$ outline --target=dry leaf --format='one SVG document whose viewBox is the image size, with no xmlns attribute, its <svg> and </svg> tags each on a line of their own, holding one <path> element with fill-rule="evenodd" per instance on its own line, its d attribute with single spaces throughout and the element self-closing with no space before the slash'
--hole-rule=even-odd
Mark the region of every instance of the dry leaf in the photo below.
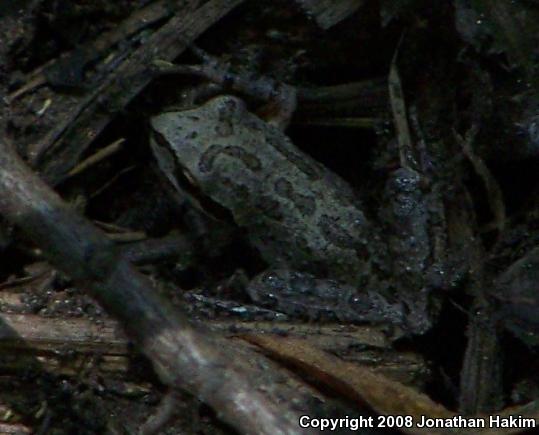
<svg viewBox="0 0 539 435">
<path fill-rule="evenodd" d="M 243 339 L 260 347 L 273 358 L 282 361 L 308 375 L 332 390 L 362 406 L 366 405 L 381 415 L 412 416 L 414 423 L 420 422 L 423 415 L 427 418 L 460 419 L 459 415 L 434 402 L 427 395 L 373 372 L 369 369 L 349 363 L 311 346 L 304 340 L 286 338 L 286 337 L 263 335 L 265 336 L 242 336 Z M 520 433 L 528 429 L 512 428 L 488 428 L 489 416 L 479 416 L 474 418 L 475 421 L 484 420 L 487 427 L 481 428 L 398 428 L 404 433 L 415 435 L 426 435 L 451 434 L 472 435 L 478 433 L 493 435 L 500 435 Z M 539 422 L 539 401 L 517 408 L 509 408 L 498 414 L 501 418 L 518 417 L 534 419 L 537 426 Z"/>
</svg>

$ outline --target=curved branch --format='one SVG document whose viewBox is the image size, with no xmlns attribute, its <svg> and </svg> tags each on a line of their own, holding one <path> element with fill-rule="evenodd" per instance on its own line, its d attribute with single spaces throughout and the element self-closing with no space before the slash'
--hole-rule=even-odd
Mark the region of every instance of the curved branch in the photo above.
<svg viewBox="0 0 539 435">
<path fill-rule="evenodd" d="M 27 167 L 4 138 L 0 137 L 0 214 L 19 227 L 41 248 L 51 264 L 68 274 L 81 288 L 85 288 L 109 313 L 120 321 L 129 336 L 152 363 L 161 380 L 167 385 L 187 391 L 214 408 L 222 419 L 243 433 L 274 434 L 298 434 L 303 432 L 298 425 L 299 415 L 278 401 L 278 397 L 290 397 L 297 394 L 277 381 L 266 372 L 263 377 L 250 361 L 262 357 L 252 353 L 241 355 L 223 340 L 195 325 L 182 313 L 160 297 L 149 279 L 138 272 L 105 235 L 87 220 L 68 207 L 42 180 Z"/>
</svg>

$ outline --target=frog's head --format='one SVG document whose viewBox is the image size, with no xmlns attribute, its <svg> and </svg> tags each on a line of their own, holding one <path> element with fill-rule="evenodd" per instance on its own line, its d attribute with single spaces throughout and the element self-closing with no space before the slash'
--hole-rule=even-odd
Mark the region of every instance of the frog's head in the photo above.
<svg viewBox="0 0 539 435">
<path fill-rule="evenodd" d="M 212 176 L 206 168 L 212 160 L 212 147 L 226 136 L 234 133 L 234 116 L 241 116 L 241 112 L 246 110 L 243 102 L 237 98 L 229 96 L 223 96 L 212 99 L 198 108 L 183 111 L 167 112 L 151 118 L 151 148 L 161 171 L 171 183 L 175 189 L 188 198 L 190 202 L 198 208 L 206 212 L 206 207 L 201 204 L 211 201 L 205 194 L 211 191 Z M 223 213 L 217 213 L 218 217 L 228 220 L 230 216 L 221 216 Z M 212 213 L 219 207 L 216 203 Z"/>
<path fill-rule="evenodd" d="M 219 121 L 224 122 L 230 122 L 239 117 L 241 119 L 244 114 L 246 113 L 247 109 L 244 101 L 236 97 L 229 95 L 221 95 L 210 100 L 204 105 L 208 107 L 208 110 L 213 111 L 218 117 Z"/>
<path fill-rule="evenodd" d="M 213 98 L 201 106 L 189 110 L 166 112 L 151 118 L 152 141 L 158 145 L 158 149 L 152 145 L 154 153 L 159 160 L 160 149 L 167 149 L 173 156 L 176 164 L 186 168 L 196 179 L 196 167 L 204 154 L 213 144 L 222 142 L 224 138 L 234 135 L 235 120 L 242 118 L 247 110 L 243 101 L 235 97 L 226 95 Z"/>
</svg>

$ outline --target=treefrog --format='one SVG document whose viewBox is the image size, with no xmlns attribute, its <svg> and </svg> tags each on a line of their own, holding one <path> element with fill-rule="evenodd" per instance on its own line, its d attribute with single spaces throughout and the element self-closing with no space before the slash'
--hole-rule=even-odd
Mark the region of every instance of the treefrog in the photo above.
<svg viewBox="0 0 539 435">
<path fill-rule="evenodd" d="M 263 120 L 249 111 L 242 100 L 233 96 L 224 95 L 213 98 L 197 108 L 160 114 L 151 119 L 152 135 L 151 144 L 153 152 L 163 173 L 176 188 L 183 191 L 182 183 L 187 182 L 199 193 L 193 196 L 194 204 L 201 195 L 231 216 L 237 225 L 245 230 L 249 241 L 272 268 L 279 271 L 256 280 L 248 291 L 254 300 L 266 301 L 261 285 L 265 282 L 273 283 L 272 296 L 279 302 L 288 301 L 297 308 L 292 293 L 284 291 L 285 297 L 274 292 L 282 287 L 283 277 L 307 280 L 304 274 L 329 281 L 312 281 L 315 285 L 302 287 L 301 295 L 304 300 L 307 287 L 314 289 L 311 299 L 322 293 L 325 301 L 331 300 L 331 292 L 335 292 L 335 299 L 325 305 L 329 311 L 336 310 L 335 317 L 361 321 L 371 317 L 374 312 L 386 313 L 392 323 L 398 323 L 397 319 L 404 311 L 398 303 L 392 306 L 382 297 L 385 277 L 392 266 L 388 264 L 388 249 L 377 228 L 367 219 L 353 190 L 343 179 L 297 148 L 280 128 Z M 355 307 L 342 308 L 350 302 Z M 290 269 L 297 272 L 282 272 Z"/>
</svg>

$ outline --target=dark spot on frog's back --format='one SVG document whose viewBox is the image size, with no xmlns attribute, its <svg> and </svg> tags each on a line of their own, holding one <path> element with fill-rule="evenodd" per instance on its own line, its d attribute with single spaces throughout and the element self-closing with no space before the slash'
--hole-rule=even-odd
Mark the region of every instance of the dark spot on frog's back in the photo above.
<svg viewBox="0 0 539 435">
<path fill-rule="evenodd" d="M 220 145 L 216 145 L 214 144 L 209 147 L 202 155 L 198 164 L 200 172 L 205 173 L 211 172 L 213 168 L 213 164 L 216 156 L 221 152 L 224 147 Z"/>
<path fill-rule="evenodd" d="M 294 149 L 294 146 L 286 136 L 278 137 L 281 133 L 276 130 L 273 134 L 267 133 L 267 142 L 280 153 L 290 162 L 294 164 L 301 172 L 305 174 L 310 181 L 316 181 L 322 178 L 322 172 L 315 162 L 306 155 L 301 154 Z"/>
<path fill-rule="evenodd" d="M 261 195 L 255 199 L 256 201 L 254 205 L 256 209 L 263 213 L 263 216 L 278 222 L 282 221 L 284 217 L 279 203 L 271 196 L 265 195 Z"/>
<path fill-rule="evenodd" d="M 233 135 L 234 133 L 234 128 L 232 123 L 228 122 L 219 122 L 216 126 L 214 130 L 215 133 L 217 137 L 228 137 Z"/>
<path fill-rule="evenodd" d="M 247 203 L 250 196 L 250 191 L 246 186 L 232 182 L 229 178 L 224 178 L 219 180 L 220 183 L 227 192 L 233 193 L 235 199 L 242 202 Z"/>
<path fill-rule="evenodd" d="M 236 112 L 243 106 L 236 98 L 230 97 L 222 97 L 218 102 L 217 111 L 219 121 L 230 119 L 234 114 Z"/>
<path fill-rule="evenodd" d="M 227 146 L 224 151 L 228 156 L 234 157 L 242 161 L 246 167 L 253 171 L 258 171 L 262 168 L 261 161 L 253 154 L 240 147 L 234 146 Z"/>
<path fill-rule="evenodd" d="M 288 198 L 291 198 L 293 187 L 292 189 L 292 184 L 285 179 L 284 178 L 280 178 L 276 181 L 275 186 L 275 192 L 281 196 Z"/>
<path fill-rule="evenodd" d="M 314 198 L 310 196 L 301 194 L 295 191 L 293 186 L 290 182 L 283 178 L 279 178 L 275 183 L 275 192 L 280 196 L 290 200 L 300 212 L 304 216 L 312 216 L 316 209 L 316 202 Z"/>
<path fill-rule="evenodd" d="M 357 242 L 335 219 L 330 217 L 326 215 L 320 216 L 319 224 L 320 228 L 325 236 L 325 237 L 336 245 L 343 248 L 352 249 L 356 248 Z"/>
<path fill-rule="evenodd" d="M 243 162 L 244 165 L 253 172 L 261 170 L 261 161 L 253 154 L 246 151 L 242 148 L 235 146 L 225 146 L 214 144 L 209 147 L 202 155 L 199 162 L 199 170 L 203 173 L 207 173 L 212 171 L 215 160 L 219 155 L 223 154 L 237 159 Z"/>
</svg>

